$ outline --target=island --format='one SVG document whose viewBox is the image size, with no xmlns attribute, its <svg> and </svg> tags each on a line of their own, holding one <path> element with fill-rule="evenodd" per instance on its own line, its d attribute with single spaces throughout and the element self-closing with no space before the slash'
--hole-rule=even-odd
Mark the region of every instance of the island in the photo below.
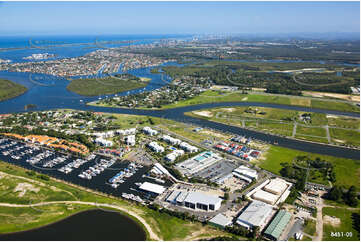
<svg viewBox="0 0 361 242">
<path fill-rule="evenodd" d="M 148 78 L 137 77 L 129 74 L 115 74 L 117 75 L 100 78 L 73 79 L 67 87 L 69 91 L 85 96 L 93 96 L 110 94 L 114 94 L 135 89 L 145 87 L 148 83 L 150 79 Z"/>
<path fill-rule="evenodd" d="M 20 95 L 21 95 L 27 91 L 27 88 L 24 86 L 8 80 L 2 79 L 0 79 L 0 101 L 2 101 L 16 97 Z"/>
</svg>

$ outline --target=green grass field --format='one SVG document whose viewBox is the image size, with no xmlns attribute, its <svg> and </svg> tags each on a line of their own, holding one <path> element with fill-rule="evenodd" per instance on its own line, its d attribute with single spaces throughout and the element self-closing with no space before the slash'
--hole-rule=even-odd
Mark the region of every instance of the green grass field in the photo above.
<svg viewBox="0 0 361 242">
<path fill-rule="evenodd" d="M 284 162 L 291 163 L 295 157 L 308 155 L 312 158 L 320 157 L 320 158 L 332 163 L 334 166 L 334 170 L 336 174 L 336 185 L 344 185 L 348 187 L 352 185 L 356 186 L 358 189 L 360 186 L 360 165 L 359 161 L 354 160 L 322 155 L 304 152 L 285 148 L 277 146 L 271 146 L 265 155 L 266 158 L 264 160 L 260 160 L 259 166 L 263 169 L 267 170 L 271 172 L 279 175 L 282 167 L 280 164 Z"/>
<path fill-rule="evenodd" d="M 334 110 L 354 112 L 359 112 L 360 110 L 358 106 L 347 103 L 334 101 L 330 101 L 316 100 L 308 98 L 302 97 L 288 96 L 290 97 L 282 96 L 271 95 L 263 94 L 243 94 L 231 92 L 223 92 L 208 90 L 197 96 L 193 98 L 176 103 L 163 106 L 162 109 L 172 108 L 205 103 L 222 102 L 258 102 L 291 105 Z"/>
<path fill-rule="evenodd" d="M 13 98 L 22 94 L 26 92 L 27 90 L 27 88 L 22 85 L 16 83 L 8 80 L 0 79 L 0 101 L 2 101 Z"/>
<path fill-rule="evenodd" d="M 352 130 L 339 129 L 335 128 L 330 128 L 329 130 L 332 141 L 337 142 L 335 143 L 346 144 L 360 147 L 360 132 Z"/>
<path fill-rule="evenodd" d="M 130 90 L 145 87 L 148 83 L 149 79 L 136 80 L 128 79 L 122 79 L 111 77 L 105 77 L 107 78 L 95 79 L 76 79 L 72 80 L 70 84 L 67 87 L 68 90 L 84 96 L 95 96 L 100 95 L 113 94 Z"/>
<path fill-rule="evenodd" d="M 351 216 L 353 212 L 358 214 L 360 214 L 359 210 L 349 210 L 345 208 L 331 208 L 327 207 L 322 209 L 323 216 L 327 215 L 328 216 L 333 216 L 340 219 L 340 224 L 334 226 L 328 223 L 324 222 L 323 229 L 323 240 L 332 241 L 359 241 L 360 239 L 359 231 L 356 230 L 353 225 L 353 221 Z"/>
<path fill-rule="evenodd" d="M 201 110 L 186 113 L 184 114 L 198 118 L 210 120 L 230 125 L 243 127 L 243 121 L 246 128 L 250 128 L 258 130 L 258 131 L 292 137 L 294 122 L 298 123 L 295 136 L 294 138 L 315 142 L 328 144 L 329 142 L 326 135 L 326 130 L 323 126 L 330 123 L 333 125 L 330 128 L 331 137 L 336 144 L 350 144 L 359 147 L 359 132 L 355 130 L 350 130 L 336 129 L 336 127 L 342 127 L 346 126 L 358 129 L 359 127 L 359 119 L 355 118 L 349 118 L 341 116 L 329 115 L 318 113 L 309 113 L 312 119 L 306 123 L 299 117 L 306 112 L 287 110 L 283 110 L 275 108 L 268 108 L 251 106 L 249 107 L 224 107 Z M 343 121 L 345 121 L 345 125 L 343 125 Z"/>
<path fill-rule="evenodd" d="M 295 138 L 309 141 L 315 142 L 328 144 L 328 141 L 326 137 L 322 138 L 324 137 L 316 137 L 310 136 L 300 135 L 296 134 L 295 137 Z"/>
<path fill-rule="evenodd" d="M 304 228 L 304 230 L 303 231 L 308 234 L 312 236 L 314 236 L 316 233 L 316 221 L 311 219 L 308 219 L 307 224 Z"/>
<path fill-rule="evenodd" d="M 0 207 L 0 234 L 5 233 L 21 231 L 27 230 L 43 226 L 54 222 L 59 221 L 69 216 L 79 212 L 87 210 L 91 208 L 90 206 L 82 205 L 72 206 L 74 205 L 57 204 L 52 205 L 48 205 L 40 207 L 36 209 L 30 208 L 26 208 Z"/>
<path fill-rule="evenodd" d="M 360 129 L 360 119 L 356 118 L 352 118 L 339 116 L 330 116 L 326 119 L 328 119 L 328 125 L 331 126 L 343 128 L 358 129 Z"/>
<path fill-rule="evenodd" d="M 297 128 L 296 133 L 300 135 L 308 135 L 317 136 L 326 137 L 326 130 L 324 128 L 320 128 L 306 127 L 298 125 Z"/>
</svg>

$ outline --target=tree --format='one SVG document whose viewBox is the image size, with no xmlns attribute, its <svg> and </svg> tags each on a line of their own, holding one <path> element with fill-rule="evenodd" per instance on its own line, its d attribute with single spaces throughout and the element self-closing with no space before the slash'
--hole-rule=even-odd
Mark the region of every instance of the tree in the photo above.
<svg viewBox="0 0 361 242">
<path fill-rule="evenodd" d="M 357 197 L 357 191 L 355 186 L 351 186 L 347 192 L 344 196 L 344 199 L 346 203 L 347 204 L 351 206 L 357 206 L 358 202 Z"/>
<path fill-rule="evenodd" d="M 341 187 L 337 186 L 333 186 L 335 187 L 332 187 L 327 196 L 328 199 L 335 201 L 339 201 L 342 197 L 343 194 L 342 191 Z"/>
</svg>

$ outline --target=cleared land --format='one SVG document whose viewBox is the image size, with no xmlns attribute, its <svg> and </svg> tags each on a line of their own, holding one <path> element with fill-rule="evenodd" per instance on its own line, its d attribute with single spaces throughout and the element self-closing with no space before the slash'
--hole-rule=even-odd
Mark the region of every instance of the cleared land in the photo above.
<svg viewBox="0 0 361 242">
<path fill-rule="evenodd" d="M 0 101 L 2 101 L 13 98 L 22 94 L 26 92 L 27 90 L 27 88 L 22 85 L 16 83 L 8 80 L 0 79 Z"/>
<path fill-rule="evenodd" d="M 72 80 L 70 84 L 67 87 L 68 90 L 84 96 L 93 96 L 110 94 L 114 94 L 134 89 L 145 87 L 148 83 L 150 79 L 146 78 L 129 77 L 123 78 L 111 77 L 102 78 L 98 79 L 94 78 L 86 79 L 76 79 Z"/>
<path fill-rule="evenodd" d="M 308 113 L 299 111 L 285 110 L 275 108 L 253 107 L 248 107 L 216 108 L 195 111 L 186 113 L 187 115 L 199 118 L 210 120 L 217 122 L 241 127 L 254 129 L 263 132 L 292 137 L 309 141 L 324 143 L 332 143 L 340 145 L 350 145 L 360 147 L 359 136 L 359 130 L 360 126 L 359 119 L 355 118 L 317 113 Z M 326 124 L 329 127 L 330 141 L 328 140 Z M 302 115 L 309 116 L 304 118 Z"/>
<path fill-rule="evenodd" d="M 356 225 L 352 217 L 353 212 L 359 216 L 360 216 L 359 209 L 352 210 L 345 208 L 333 208 L 327 207 L 322 210 L 324 222 L 323 225 L 323 240 L 332 241 L 338 240 L 339 241 L 359 241 L 360 239 L 359 231 L 356 230 Z"/>
</svg>

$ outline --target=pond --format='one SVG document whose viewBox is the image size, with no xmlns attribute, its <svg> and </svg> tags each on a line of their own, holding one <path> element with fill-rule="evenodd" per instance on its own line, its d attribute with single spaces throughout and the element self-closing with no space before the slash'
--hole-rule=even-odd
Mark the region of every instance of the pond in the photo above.
<svg viewBox="0 0 361 242">
<path fill-rule="evenodd" d="M 101 241 L 142 241 L 146 240 L 146 233 L 140 225 L 128 217 L 117 212 L 108 211 L 98 209 L 94 210 L 89 210 L 76 214 L 58 222 L 39 228 L 22 232 L 0 235 L 0 240 L 23 241 L 49 241 L 53 240 L 60 241 Z"/>
</svg>

